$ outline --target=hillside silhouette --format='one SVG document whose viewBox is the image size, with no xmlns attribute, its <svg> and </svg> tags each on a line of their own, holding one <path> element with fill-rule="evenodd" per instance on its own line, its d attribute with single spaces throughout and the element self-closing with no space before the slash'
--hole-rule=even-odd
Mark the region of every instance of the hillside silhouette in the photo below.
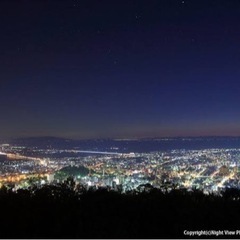
<svg viewBox="0 0 240 240">
<path fill-rule="evenodd" d="M 219 195 L 210 194 L 206 195 L 202 192 L 198 190 L 188 191 L 184 189 L 167 192 L 163 190 L 153 188 L 147 185 L 133 191 L 130 191 L 124 194 L 106 189 L 87 189 L 80 185 L 76 185 L 74 181 L 70 179 L 64 183 L 53 185 L 45 185 L 41 188 L 35 187 L 26 190 L 20 189 L 15 192 L 3 186 L 0 190 L 0 199 L 1 213 L 0 224 L 1 228 L 0 235 L 1 238 L 188 238 L 183 233 L 184 230 L 239 230 L 240 202 L 240 190 L 236 189 L 228 189 Z M 218 236 L 218 238 L 226 238 L 226 236 Z"/>
</svg>

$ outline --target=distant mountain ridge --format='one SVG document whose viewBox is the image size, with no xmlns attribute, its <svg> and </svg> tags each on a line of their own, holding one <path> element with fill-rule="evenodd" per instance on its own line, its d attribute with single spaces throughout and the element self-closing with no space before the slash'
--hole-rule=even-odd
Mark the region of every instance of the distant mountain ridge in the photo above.
<svg viewBox="0 0 240 240">
<path fill-rule="evenodd" d="M 214 136 L 208 137 L 186 137 L 164 138 L 158 138 L 130 139 L 97 139 L 75 140 L 71 139 L 48 136 L 40 137 L 20 138 L 10 141 L 10 144 L 16 145 L 20 145 L 28 147 L 34 147 L 46 149 L 46 148 L 67 149 L 75 149 L 96 151 L 129 152 L 139 152 L 162 151 L 176 149 L 196 149 L 223 148 L 240 148 L 240 137 L 232 137 L 224 136 L 218 137 Z"/>
</svg>

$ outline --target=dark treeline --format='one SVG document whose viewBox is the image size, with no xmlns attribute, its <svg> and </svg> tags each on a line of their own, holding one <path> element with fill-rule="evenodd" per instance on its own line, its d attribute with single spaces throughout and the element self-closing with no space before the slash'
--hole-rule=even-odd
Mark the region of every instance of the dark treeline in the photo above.
<svg viewBox="0 0 240 240">
<path fill-rule="evenodd" d="M 55 185 L 46 185 L 40 188 L 34 187 L 30 189 L 26 190 L 21 189 L 15 192 L 5 187 L 0 188 L 0 237 L 3 238 L 185 238 L 183 230 L 235 230 L 239 229 L 240 210 L 240 190 L 234 189 L 228 189 L 220 195 L 216 195 L 212 194 L 206 195 L 202 192 L 197 190 L 190 192 L 184 189 L 167 192 L 147 186 L 140 191 L 136 190 L 124 194 L 106 189 L 96 190 L 91 189 L 87 190 L 79 185 L 77 186 L 71 181 L 67 183 Z"/>
</svg>

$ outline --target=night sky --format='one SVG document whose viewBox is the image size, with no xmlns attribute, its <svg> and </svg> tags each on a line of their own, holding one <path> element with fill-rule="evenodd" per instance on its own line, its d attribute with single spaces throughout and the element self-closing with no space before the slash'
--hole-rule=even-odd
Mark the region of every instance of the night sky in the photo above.
<svg viewBox="0 0 240 240">
<path fill-rule="evenodd" d="M 88 0 L 15 0 L 0 0 L 0 138 L 39 136 L 52 136 L 74 138 L 129 138 L 183 136 L 233 136 L 240 135 L 240 1 L 234 0 L 179 0 L 98 0 L 94 1 Z"/>
</svg>

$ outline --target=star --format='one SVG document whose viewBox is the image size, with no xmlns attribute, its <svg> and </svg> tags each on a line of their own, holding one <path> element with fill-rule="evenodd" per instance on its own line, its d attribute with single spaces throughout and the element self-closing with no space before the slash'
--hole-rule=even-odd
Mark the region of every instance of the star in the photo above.
<svg viewBox="0 0 240 240">
<path fill-rule="evenodd" d="M 142 17 L 140 15 L 136 14 L 135 17 L 136 20 L 138 20 Z"/>
</svg>

